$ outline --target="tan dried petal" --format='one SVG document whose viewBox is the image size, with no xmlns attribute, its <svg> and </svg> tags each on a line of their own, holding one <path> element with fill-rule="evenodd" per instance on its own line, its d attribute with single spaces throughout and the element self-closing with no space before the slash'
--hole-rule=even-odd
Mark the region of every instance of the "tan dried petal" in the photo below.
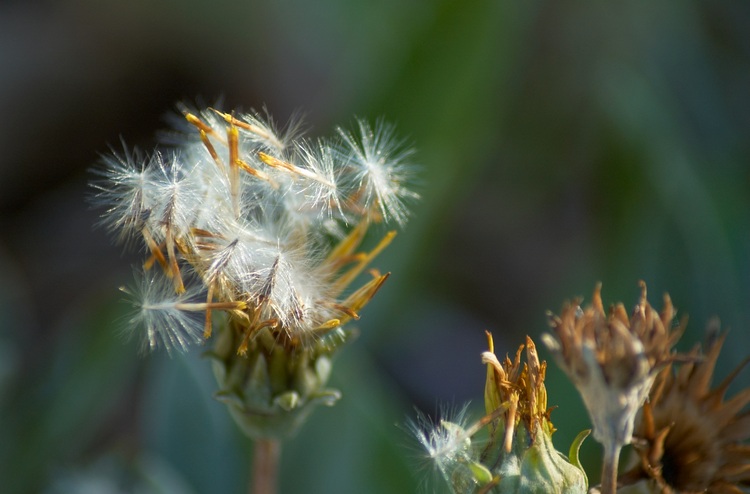
<svg viewBox="0 0 750 494">
<path fill-rule="evenodd" d="M 635 430 L 640 463 L 621 477 L 621 485 L 629 484 L 641 479 L 651 479 L 666 492 L 740 493 L 750 485 L 750 420 L 750 411 L 740 412 L 750 401 L 750 388 L 740 391 L 728 400 L 723 400 L 728 387 L 747 362 L 743 362 L 715 388 L 710 387 L 719 354 L 727 335 L 725 333 L 709 339 L 705 355 L 701 357 L 700 348 L 695 348 L 688 356 L 696 360 L 679 363 L 671 363 L 658 375 L 648 404 L 644 406 Z M 715 334 L 717 330 L 715 326 L 710 334 Z"/>
</svg>

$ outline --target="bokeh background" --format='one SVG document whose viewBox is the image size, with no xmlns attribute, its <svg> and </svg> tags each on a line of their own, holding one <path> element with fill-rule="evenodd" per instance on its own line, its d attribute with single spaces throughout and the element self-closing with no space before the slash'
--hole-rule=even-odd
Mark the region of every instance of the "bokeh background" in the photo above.
<svg viewBox="0 0 750 494">
<path fill-rule="evenodd" d="M 246 492 L 250 448 L 212 394 L 216 388 L 200 348 L 185 356 L 137 356 L 136 344 L 118 337 L 114 322 L 124 314 L 117 287 L 129 281 L 136 256 L 112 245 L 103 231 L 92 229 L 98 214 L 87 205 L 89 167 L 120 140 L 149 150 L 177 101 L 224 101 L 224 108 L 266 108 L 281 122 L 300 109 L 313 135 L 330 135 L 335 125 L 350 125 L 354 116 L 387 118 L 417 147 L 421 196 L 410 222 L 375 265 L 394 274 L 358 323 L 362 336 L 339 356 L 331 384 L 345 395 L 337 407 L 318 411 L 283 451 L 281 493 L 412 493 L 427 473 L 403 426 L 416 407 L 429 414 L 471 399 L 477 418 L 482 409 L 484 329 L 494 332 L 498 353 L 514 352 L 526 333 L 535 338 L 547 329 L 545 312 L 576 296 L 589 297 L 597 280 L 603 282 L 605 302 L 636 303 L 638 279 L 646 280 L 654 306 L 668 290 L 681 314 L 690 314 L 689 330 L 679 347 L 686 350 L 702 338 L 706 321 L 715 314 L 731 332 L 717 372 L 721 378 L 750 352 L 750 3 L 732 1 L 635 3 L 456 0 L 260 0 L 256 1 L 130 0 L 15 1 L 0 4 L 0 490 L 11 493 Z M 589 425 L 577 394 L 551 363 L 548 385 L 557 448 L 566 452 L 573 437 Z M 582 449 L 592 480 L 598 479 L 598 445 L 590 439 Z M 744 372 L 736 385 L 750 384 Z"/>
</svg>

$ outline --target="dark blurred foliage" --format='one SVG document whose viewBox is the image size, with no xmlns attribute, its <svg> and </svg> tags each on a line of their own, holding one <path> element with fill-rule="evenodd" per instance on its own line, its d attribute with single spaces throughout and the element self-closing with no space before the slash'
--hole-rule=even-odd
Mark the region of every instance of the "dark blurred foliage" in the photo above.
<svg viewBox="0 0 750 494">
<path fill-rule="evenodd" d="M 418 147 L 422 197 L 412 221 L 375 265 L 394 274 L 359 322 L 362 337 L 337 360 L 333 382 L 345 395 L 338 407 L 317 412 L 301 435 L 284 447 L 282 492 L 415 492 L 419 455 L 400 426 L 416 406 L 431 414 L 442 404 L 472 400 L 480 415 L 484 374 L 478 355 L 486 346 L 483 329 L 494 331 L 497 353 L 513 352 L 527 333 L 536 339 L 546 329 L 545 310 L 558 310 L 565 299 L 590 295 L 596 282 L 603 281 L 605 302 L 636 303 L 638 279 L 646 280 L 655 307 L 666 290 L 691 321 L 681 349 L 700 341 L 708 317 L 718 314 L 731 333 L 717 373 L 722 377 L 748 353 L 750 335 L 750 4 L 729 1 L 613 4 L 594 2 L 404 1 L 110 1 L 4 2 L 0 8 L 0 432 L 0 483 L 3 492 L 244 492 L 250 449 L 213 395 L 215 386 L 200 348 L 185 357 L 137 356 L 135 344 L 118 337 L 116 320 L 123 318 L 117 287 L 127 282 L 138 255 L 113 246 L 103 231 L 92 229 L 98 214 L 87 205 L 89 170 L 100 154 L 125 143 L 150 149 L 177 101 L 213 103 L 221 99 L 223 108 L 266 108 L 281 122 L 300 109 L 314 134 L 326 134 L 357 116 L 387 118 Z M 574 390 L 551 363 L 547 381 L 558 448 L 565 452 L 574 435 L 589 425 Z M 591 478 L 597 479 L 599 446 L 590 441 L 583 445 Z"/>
</svg>

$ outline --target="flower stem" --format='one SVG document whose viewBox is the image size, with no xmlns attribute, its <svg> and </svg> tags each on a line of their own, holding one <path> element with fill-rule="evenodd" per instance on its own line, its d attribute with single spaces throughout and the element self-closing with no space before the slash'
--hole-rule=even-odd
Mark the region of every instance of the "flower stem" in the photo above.
<svg viewBox="0 0 750 494">
<path fill-rule="evenodd" d="M 619 443 L 609 445 L 605 445 L 603 467 L 601 479 L 601 494 L 615 494 L 617 489 L 617 484 L 618 466 L 621 447 Z"/>
<path fill-rule="evenodd" d="M 280 442 L 275 439 L 257 439 L 254 443 L 254 448 L 252 462 L 252 475 L 249 494 L 275 494 L 277 491 L 277 474 L 281 448 Z"/>
</svg>

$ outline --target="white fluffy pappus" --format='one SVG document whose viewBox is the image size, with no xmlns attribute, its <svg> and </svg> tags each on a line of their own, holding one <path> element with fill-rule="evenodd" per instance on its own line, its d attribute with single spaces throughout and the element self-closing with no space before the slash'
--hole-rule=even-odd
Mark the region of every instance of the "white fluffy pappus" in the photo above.
<svg viewBox="0 0 750 494">
<path fill-rule="evenodd" d="M 128 244 L 140 235 L 155 203 L 157 182 L 152 165 L 153 156 L 147 156 L 138 149 L 128 150 L 123 142 L 123 150 L 121 154 L 113 150 L 112 154 L 102 156 L 99 167 L 94 168 L 93 172 L 100 177 L 90 183 L 95 190 L 91 200 L 94 206 L 105 208 L 98 224 L 114 235 L 119 243 Z"/>
<path fill-rule="evenodd" d="M 244 291 L 259 302 L 263 301 L 265 318 L 278 320 L 281 327 L 291 334 L 305 335 L 315 328 L 335 317 L 334 303 L 330 296 L 330 273 L 326 272 L 315 252 L 308 249 L 308 244 L 268 246 L 255 251 L 255 261 L 242 284 Z"/>
<path fill-rule="evenodd" d="M 190 172 L 177 152 L 165 155 L 156 151 L 153 161 L 156 175 L 155 186 L 155 200 L 150 217 L 153 231 L 158 234 L 166 236 L 167 232 L 172 235 L 181 235 L 188 232 L 203 205 L 202 199 L 204 194 L 198 177 Z"/>
<path fill-rule="evenodd" d="M 408 162 L 414 152 L 412 148 L 406 146 L 404 141 L 396 138 L 394 126 L 378 120 L 373 128 L 364 120 L 358 119 L 357 124 L 357 132 L 350 132 L 340 128 L 336 129 L 343 140 L 339 151 L 345 164 L 353 170 L 350 178 L 352 187 L 363 191 L 362 204 L 365 208 L 377 206 L 385 220 L 393 219 L 400 225 L 404 225 L 408 216 L 407 202 L 420 196 L 408 188 L 413 178 L 414 166 Z"/>
<path fill-rule="evenodd" d="M 312 216 L 317 216 L 318 219 L 335 217 L 344 218 L 342 207 L 343 193 L 341 184 L 344 167 L 337 161 L 338 157 L 333 146 L 324 140 L 319 140 L 314 142 L 306 141 L 297 142 L 295 156 L 299 159 L 301 169 L 306 171 L 304 178 L 296 183 L 297 187 L 293 194 L 301 198 L 295 209 L 300 213 Z"/>
<path fill-rule="evenodd" d="M 277 320 L 279 325 L 291 333 L 305 333 L 336 317 L 335 302 L 330 294 L 333 274 L 324 262 L 325 251 L 305 235 L 293 230 L 280 229 L 273 223 L 261 224 L 257 222 L 240 221 L 216 225 L 221 234 L 200 240 L 201 248 L 199 252 L 204 268 L 200 270 L 204 283 L 214 289 L 214 297 L 246 300 L 263 308 L 260 315 L 262 320 Z"/>
<path fill-rule="evenodd" d="M 432 470 L 440 475 L 440 481 L 428 477 L 423 480 L 423 487 L 426 493 L 428 485 L 432 491 L 440 488 L 445 489 L 446 485 L 451 485 L 457 472 L 464 471 L 470 463 L 478 461 L 476 448 L 472 443 L 472 435 L 476 432 L 468 420 L 468 404 L 458 408 L 444 408 L 441 412 L 442 419 L 436 421 L 417 410 L 417 419 L 408 419 L 406 426 L 422 448 L 422 459 Z"/>
<path fill-rule="evenodd" d="M 272 152 L 279 153 L 284 153 L 290 145 L 293 142 L 299 138 L 303 132 L 304 122 L 301 114 L 297 113 L 293 114 L 284 126 L 278 126 L 268 111 L 264 109 L 264 116 L 255 111 L 248 113 L 241 114 L 239 118 L 246 126 L 240 125 L 240 131 L 247 136 L 251 144 L 259 145 Z"/>
<path fill-rule="evenodd" d="M 202 287 L 198 286 L 188 287 L 184 293 L 176 294 L 172 281 L 157 270 L 142 273 L 135 273 L 135 283 L 128 287 L 119 288 L 129 296 L 129 302 L 135 311 L 127 321 L 128 326 L 123 332 L 130 337 L 138 337 L 141 343 L 141 352 L 152 351 L 161 348 L 166 349 L 170 354 L 173 350 L 186 351 L 190 345 L 202 341 L 204 314 L 201 303 L 203 299 L 201 295 Z"/>
<path fill-rule="evenodd" d="M 180 162 L 185 164 L 184 173 L 190 177 L 195 202 L 193 206 L 194 212 L 191 226 L 204 229 L 217 222 L 229 221 L 235 218 L 233 208 L 229 178 L 224 169 L 218 166 L 204 146 L 190 146 L 186 145 L 180 154 Z"/>
</svg>

